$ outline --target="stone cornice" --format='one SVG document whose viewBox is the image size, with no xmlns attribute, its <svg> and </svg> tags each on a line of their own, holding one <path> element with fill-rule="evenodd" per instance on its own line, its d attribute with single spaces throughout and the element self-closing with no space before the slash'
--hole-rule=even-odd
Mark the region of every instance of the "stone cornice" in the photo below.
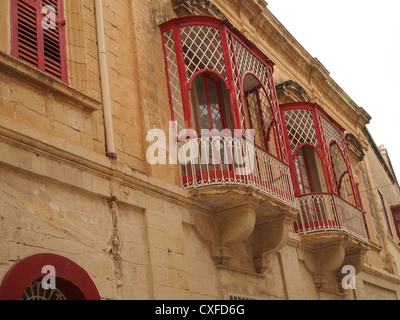
<svg viewBox="0 0 400 320">
<path fill-rule="evenodd" d="M 393 284 L 394 285 L 399 285 L 400 283 L 400 279 L 398 276 L 391 274 L 384 270 L 375 268 L 371 265 L 364 263 L 363 267 L 362 272 L 387 281 Z"/>
</svg>

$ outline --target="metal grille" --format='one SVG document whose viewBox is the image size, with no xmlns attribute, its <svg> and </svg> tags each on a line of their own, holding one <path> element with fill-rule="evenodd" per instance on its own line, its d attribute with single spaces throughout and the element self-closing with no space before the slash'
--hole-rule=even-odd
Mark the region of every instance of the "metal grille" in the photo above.
<svg viewBox="0 0 400 320">
<path fill-rule="evenodd" d="M 353 206 L 335 195 L 321 194 L 315 194 L 297 198 L 301 210 L 298 220 L 294 225 L 294 231 L 299 234 L 307 234 L 316 232 L 337 231 L 343 231 L 352 235 L 365 242 L 368 242 L 368 234 L 366 229 L 362 212 Z"/>
<path fill-rule="evenodd" d="M 247 71 L 250 71 L 256 75 L 264 86 L 268 91 L 267 94 L 269 94 L 268 78 L 267 69 L 265 65 L 259 60 L 248 50 L 241 44 L 235 39 L 231 40 L 228 36 L 228 41 L 231 51 L 231 58 L 234 71 L 234 78 L 236 86 L 237 98 L 241 119 L 241 125 L 244 131 L 246 129 L 245 114 L 243 101 L 242 101 L 240 96 L 241 92 L 240 85 L 240 78 L 243 73 Z M 232 44 L 233 46 L 234 54 L 232 51 Z M 236 64 L 235 61 L 235 56 L 236 58 Z"/>
<path fill-rule="evenodd" d="M 190 140 L 191 147 L 188 141 L 182 141 L 179 146 L 179 149 L 186 147 L 195 150 L 199 150 L 198 154 L 201 155 L 201 159 L 192 158 L 182 162 L 187 163 L 180 165 L 182 184 L 186 189 L 196 188 L 213 185 L 240 185 L 249 186 L 284 202 L 291 206 L 296 207 L 296 202 L 294 192 L 291 180 L 290 170 L 289 166 L 262 150 L 256 147 L 248 141 L 226 136 L 212 136 L 208 137 L 203 137 Z"/>
<path fill-rule="evenodd" d="M 190 79 L 195 72 L 206 68 L 214 70 L 218 72 L 226 79 L 226 71 L 219 29 L 214 27 L 196 25 L 194 26 L 189 26 L 181 28 L 181 36 L 185 62 L 186 66 L 187 78 Z"/>
<path fill-rule="evenodd" d="M 43 289 L 42 284 L 41 286 L 41 281 L 37 280 L 37 281 L 32 282 L 25 290 L 21 298 L 21 300 L 68 300 L 64 294 L 58 289 L 49 289 L 47 290 Z"/>
<path fill-rule="evenodd" d="M 172 105 L 173 110 L 174 114 L 174 120 L 177 122 L 178 132 L 183 130 L 186 128 L 185 121 L 183 104 L 182 99 L 180 83 L 178 66 L 175 49 L 175 43 L 173 34 L 173 30 L 169 30 L 164 33 L 164 41 L 165 45 L 166 59 L 168 66 L 169 85 Z"/>
<path fill-rule="evenodd" d="M 336 141 L 340 147 L 340 149 L 344 148 L 341 146 L 341 135 L 340 131 L 335 128 L 334 127 L 329 121 L 322 116 L 321 119 L 322 126 L 326 140 L 326 141 L 329 145 L 332 139 Z"/>
<path fill-rule="evenodd" d="M 290 143 L 292 153 L 294 153 L 298 146 L 304 143 L 310 143 L 318 148 L 318 140 L 315 128 L 312 112 L 309 110 L 299 109 L 291 110 L 285 111 L 286 124 L 288 132 Z"/>
<path fill-rule="evenodd" d="M 268 80 L 267 67 L 255 56 L 248 50 L 238 41 L 235 39 L 233 39 L 234 49 L 235 51 L 239 74 L 243 74 L 246 71 L 252 71 L 259 79 L 266 88 L 269 89 L 268 84 Z"/>
</svg>

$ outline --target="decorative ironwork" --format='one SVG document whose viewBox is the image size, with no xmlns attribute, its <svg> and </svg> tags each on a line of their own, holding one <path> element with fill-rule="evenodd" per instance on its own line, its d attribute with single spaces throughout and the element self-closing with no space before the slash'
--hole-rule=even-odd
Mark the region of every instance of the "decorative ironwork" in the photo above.
<svg viewBox="0 0 400 320">
<path fill-rule="evenodd" d="M 291 178 L 289 166 L 243 139 L 236 139 L 232 137 L 220 136 L 211 136 L 192 139 L 189 141 L 193 146 L 199 150 L 199 154 L 204 155 L 201 159 L 193 159 L 186 164 L 180 166 L 182 180 L 182 184 L 186 189 L 195 188 L 213 185 L 239 185 L 250 186 L 260 191 L 295 207 L 296 203 Z M 254 163 L 240 163 L 239 159 L 243 159 L 247 155 L 254 156 Z M 253 169 L 246 174 L 245 169 Z M 180 144 L 188 143 L 188 141 L 184 141 Z M 210 160 L 215 159 L 214 164 Z M 204 150 L 208 150 L 205 154 Z"/>
<path fill-rule="evenodd" d="M 43 289 L 42 284 L 40 280 L 36 280 L 38 281 L 33 281 L 25 290 L 22 296 L 21 300 L 68 300 L 64 294 L 58 289 Z"/>
<path fill-rule="evenodd" d="M 321 119 L 322 126 L 328 148 L 332 140 L 333 140 L 339 145 L 341 150 L 343 151 L 342 141 L 341 136 L 342 136 L 340 131 L 333 126 L 326 118 L 322 116 Z"/>
<path fill-rule="evenodd" d="M 337 231 L 342 231 L 352 235 L 365 242 L 368 242 L 368 234 L 366 229 L 362 212 L 358 209 L 335 195 L 325 194 L 313 194 L 297 198 L 301 210 L 298 220 L 294 225 L 294 231 L 299 234 L 307 234 L 316 232 Z"/>
<path fill-rule="evenodd" d="M 304 143 L 309 143 L 313 145 L 318 148 L 318 139 L 315 128 L 313 116 L 312 112 L 310 110 L 302 109 L 295 109 L 291 110 L 284 111 L 286 121 L 286 125 L 289 137 L 291 150 L 293 154 L 299 146 Z"/>
<path fill-rule="evenodd" d="M 218 28 L 199 25 L 190 26 L 181 28 L 181 36 L 187 75 L 187 79 L 191 79 L 191 78 L 195 72 L 204 69 L 209 69 L 214 70 L 221 74 L 226 79 L 226 72 L 219 30 Z"/>
</svg>

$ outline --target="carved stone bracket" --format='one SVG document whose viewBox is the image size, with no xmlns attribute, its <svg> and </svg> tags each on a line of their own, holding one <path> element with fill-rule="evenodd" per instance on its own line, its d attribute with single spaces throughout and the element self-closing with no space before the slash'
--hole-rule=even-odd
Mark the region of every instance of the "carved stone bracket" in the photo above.
<svg viewBox="0 0 400 320">
<path fill-rule="evenodd" d="M 291 226 L 297 216 L 298 210 L 280 203 L 268 197 L 246 187 L 219 187 L 209 187 L 197 190 L 192 193 L 192 198 L 208 210 L 200 210 L 198 206 L 193 212 L 193 218 L 197 231 L 203 239 L 211 244 L 213 257 L 217 265 L 227 265 L 233 256 L 231 245 L 236 242 L 247 241 L 251 236 L 254 244 L 254 259 L 255 269 L 262 274 L 264 270 L 263 256 L 268 253 L 280 250 L 286 244 Z"/>
<path fill-rule="evenodd" d="M 281 250 L 287 242 L 291 228 L 298 215 L 297 209 L 285 206 L 272 202 L 261 204 L 257 212 L 257 219 L 254 231 L 254 264 L 257 272 L 264 273 L 266 268 L 266 264 L 264 261 L 265 256 L 271 253 Z"/>
<path fill-rule="evenodd" d="M 307 235 L 302 237 L 302 241 L 304 253 L 304 261 L 307 268 L 313 275 L 315 285 L 318 291 L 327 289 L 327 284 L 329 277 L 332 273 L 336 275 L 336 278 L 340 288 L 343 275 L 341 273 L 342 268 L 347 265 L 354 267 L 357 275 L 361 271 L 364 261 L 365 255 L 368 249 L 367 245 L 356 240 L 353 237 L 341 232 L 332 232 L 328 233 L 319 233 Z"/>
<path fill-rule="evenodd" d="M 225 15 L 221 12 L 219 8 L 209 0 L 172 0 L 174 10 L 178 12 L 182 10 L 182 9 L 191 14 L 200 14 L 199 10 L 203 10 L 207 12 L 213 16 L 221 20 L 225 20 L 226 19 Z"/>
</svg>

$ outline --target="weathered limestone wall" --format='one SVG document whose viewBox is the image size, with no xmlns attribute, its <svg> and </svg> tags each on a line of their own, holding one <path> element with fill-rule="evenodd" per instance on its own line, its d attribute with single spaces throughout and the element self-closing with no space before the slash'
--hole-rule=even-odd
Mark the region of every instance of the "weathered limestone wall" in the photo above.
<svg viewBox="0 0 400 320">
<path fill-rule="evenodd" d="M 366 272 L 359 273 L 356 292 L 341 292 L 335 274 L 328 275 L 327 291 L 317 291 L 312 272 L 308 270 L 300 237 L 291 233 L 287 244 L 281 249 L 263 257 L 265 269 L 261 274 L 256 272 L 253 262 L 253 238 L 230 245 L 234 255 L 229 266 L 216 266 L 212 254 L 212 244 L 204 240 L 196 228 L 194 217 L 195 206 L 188 193 L 180 187 L 179 167 L 170 165 L 151 167 L 146 161 L 146 132 L 154 127 L 167 131 L 170 114 L 163 51 L 158 23 L 176 17 L 170 1 L 103 0 L 114 130 L 118 158 L 115 162 L 105 157 L 105 140 L 96 28 L 93 0 L 66 1 L 68 74 L 70 83 L 63 84 L 10 57 L 9 1 L 0 1 L 0 34 L 5 35 L 0 38 L 0 280 L 15 262 L 37 253 L 56 253 L 69 258 L 86 270 L 95 283 L 103 299 L 229 299 L 231 294 L 263 299 L 354 299 L 399 298 L 399 280 L 397 275 L 384 270 L 388 256 L 381 256 L 381 246 L 388 241 L 377 229 L 375 247 L 367 257 Z M 340 95 L 328 95 L 322 76 L 314 78 L 310 75 L 327 73 L 280 27 L 267 10 L 259 22 L 251 20 L 262 6 L 259 1 L 214 1 L 227 18 L 277 63 L 279 71 L 278 81 L 293 79 L 304 85 L 315 101 L 320 102 L 342 122 L 350 128 L 348 113 L 340 113 L 343 101 Z M 399 249 L 391 242 L 387 247 L 399 266 L 400 255 L 393 255 Z M 286 49 L 291 47 L 296 48 L 291 56 Z M 374 205 L 367 200 L 368 206 L 373 211 Z M 371 167 L 380 166 L 371 160 Z M 389 194 L 388 199 L 398 199 Z M 353 130 L 360 132 L 359 126 Z"/>
</svg>

